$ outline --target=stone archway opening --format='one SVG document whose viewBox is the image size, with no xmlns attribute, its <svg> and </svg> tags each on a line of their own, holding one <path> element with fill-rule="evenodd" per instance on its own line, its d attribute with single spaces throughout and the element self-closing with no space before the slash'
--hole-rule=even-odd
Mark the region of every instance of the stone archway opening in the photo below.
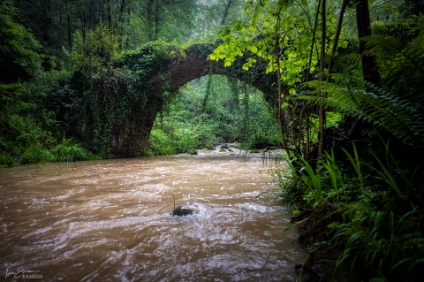
<svg viewBox="0 0 424 282">
<path fill-rule="evenodd" d="M 280 138 L 277 121 L 271 107 L 266 101 L 263 93 L 249 84 L 236 79 L 221 75 L 207 75 L 188 82 L 177 91 L 158 115 L 151 132 L 147 155 L 185 153 L 194 153 L 199 148 L 210 148 L 219 143 L 236 143 L 245 148 L 261 148 L 280 144 Z"/>
</svg>

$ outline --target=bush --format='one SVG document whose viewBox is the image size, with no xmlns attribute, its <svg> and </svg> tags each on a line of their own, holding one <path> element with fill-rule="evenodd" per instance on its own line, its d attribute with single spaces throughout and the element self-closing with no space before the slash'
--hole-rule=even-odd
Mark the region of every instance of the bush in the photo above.
<svg viewBox="0 0 424 282">
<path fill-rule="evenodd" d="M 423 173 L 419 166 L 411 170 L 391 153 L 388 142 L 382 144 L 386 151 L 379 156 L 373 153 L 371 159 L 364 162 L 354 144 L 350 154 L 346 149 L 337 161 L 333 150 L 318 160 L 315 168 L 307 161 L 300 157 L 290 162 L 292 174 L 283 178 L 280 173 L 274 175 L 282 189 L 282 198 L 290 205 L 300 205 L 304 208 L 313 208 L 314 213 L 306 223 L 307 228 L 303 236 L 320 233 L 321 243 L 312 235 L 308 244 L 312 252 L 339 251 L 335 258 L 335 270 L 342 265 L 353 270 L 360 268 L 366 276 L 374 281 L 394 281 L 420 281 L 420 269 L 424 264 L 424 230 L 422 226 L 422 215 L 424 211 L 424 203 L 421 197 L 423 187 L 422 180 L 416 180 Z"/>
<path fill-rule="evenodd" d="M 33 145 L 26 149 L 21 157 L 21 162 L 24 164 L 38 163 L 42 163 L 52 161 L 55 159 L 53 155 L 49 150 L 45 149 L 38 145 Z"/>
<path fill-rule="evenodd" d="M 188 126 L 184 128 L 177 128 L 174 133 L 174 139 L 177 146 L 178 144 L 178 153 L 187 153 L 194 152 L 199 145 L 198 141 L 199 139 L 199 130 L 196 130 L 196 128 L 191 128 Z"/>
<path fill-rule="evenodd" d="M 168 135 L 163 131 L 159 129 L 155 129 L 151 131 L 150 140 L 149 138 L 150 145 L 150 149 L 145 153 L 150 156 L 155 155 L 170 155 L 178 153 L 175 145 L 176 145 Z"/>
<path fill-rule="evenodd" d="M 0 156 L 0 168 L 14 167 L 15 166 L 15 162 L 13 158 L 11 156 L 2 154 Z"/>
<path fill-rule="evenodd" d="M 72 139 L 67 139 L 63 138 L 61 144 L 57 145 L 53 150 L 53 153 L 56 161 L 65 162 L 70 162 L 78 160 L 97 159 L 98 157 L 93 155 L 88 151 L 80 146 L 80 145 L 75 143 Z"/>
</svg>

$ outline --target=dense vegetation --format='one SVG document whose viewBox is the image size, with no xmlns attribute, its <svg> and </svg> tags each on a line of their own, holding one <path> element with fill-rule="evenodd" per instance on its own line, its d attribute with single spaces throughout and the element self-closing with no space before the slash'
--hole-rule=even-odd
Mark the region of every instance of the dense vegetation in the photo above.
<svg viewBox="0 0 424 282">
<path fill-rule="evenodd" d="M 165 92 L 159 97 L 154 97 L 145 91 L 149 86 L 151 76 L 174 56 L 174 50 L 190 49 L 191 42 L 214 41 L 211 37 L 226 20 L 230 18 L 240 1 L 234 1 L 224 6 L 219 3 L 204 4 L 193 1 L 182 1 L 178 3 L 171 1 L 31 1 L 2 1 L 0 10 L 1 28 L 1 62 L 4 67 L 0 71 L 0 111 L 0 166 L 50 161 L 75 160 L 111 157 L 110 148 L 111 137 L 122 118 L 130 115 L 131 103 L 135 100 L 159 107 L 174 93 Z M 174 153 L 183 151 L 182 139 L 173 143 L 170 151 L 160 147 L 162 143 L 174 133 L 168 132 L 159 139 L 155 130 L 152 136 L 150 154 Z M 204 112 L 203 121 L 214 127 L 221 126 L 219 113 L 208 117 Z M 210 140 L 222 140 L 229 131 L 222 130 Z M 227 89 L 222 95 L 240 95 L 240 99 L 251 92 L 233 94 Z M 233 112 L 235 119 L 241 119 L 242 111 Z M 215 12 L 224 11 L 224 15 L 217 21 Z M 199 90 L 202 96 L 206 94 L 206 90 Z M 199 121 L 190 126 L 199 126 Z M 210 21 L 202 22 L 206 16 Z M 196 140 L 198 146 L 205 145 Z M 210 91 L 213 98 L 216 91 Z M 169 106 L 162 110 L 169 112 Z M 207 82 L 202 80 L 204 88 Z"/>
<path fill-rule="evenodd" d="M 263 148 L 270 145 L 278 146 L 280 142 L 277 125 L 274 117 L 263 97 L 262 93 L 248 85 L 233 79 L 217 75 L 208 75 L 186 85 L 166 107 L 155 123 L 151 136 L 151 148 L 148 153 L 153 155 L 157 154 L 196 153 L 196 148 L 209 148 L 223 142 L 237 142 L 242 148 L 247 149 Z"/>
<path fill-rule="evenodd" d="M 292 219 L 303 223 L 300 241 L 309 253 L 308 259 L 300 268 L 313 279 L 327 279 L 338 270 L 344 269 L 356 275 L 357 279 L 375 281 L 419 281 L 424 255 L 423 217 L 424 207 L 423 131 L 424 127 L 423 94 L 424 86 L 422 79 L 424 60 L 423 8 L 421 4 L 406 1 L 394 4 L 376 2 L 370 11 L 367 1 L 357 1 L 354 7 L 347 1 L 333 2 L 322 0 L 317 2 L 247 1 L 244 12 L 251 16 L 249 20 L 235 21 L 220 32 L 223 42 L 210 57 L 215 60 L 222 59 L 230 66 L 236 57 L 248 50 L 254 54 L 244 67 L 248 70 L 260 57 L 268 62 L 268 72 L 277 72 L 280 132 L 290 165 L 290 171 L 276 171 L 275 176 L 282 189 L 282 199 L 298 215 Z M 323 270 L 319 271 L 319 265 L 327 265 Z M 253 43 L 246 38 L 257 38 Z"/>
<path fill-rule="evenodd" d="M 1 0 L 0 8 L 0 166 L 49 161 L 70 161 L 111 156 L 107 145 L 119 119 L 128 115 L 131 99 L 149 99 L 147 93 L 138 90 L 148 89 L 150 74 L 178 48 L 183 50 L 195 42 L 219 43 L 209 58 L 231 67 L 243 55 L 245 71 L 256 67 L 259 62 L 267 64 L 267 72 L 274 75 L 275 104 L 265 102 L 262 95 L 246 83 L 220 76 L 207 75 L 186 85 L 176 93 L 165 92 L 158 98 L 165 102 L 151 134 L 149 155 L 194 152 L 199 146 L 207 147 L 223 141 L 239 141 L 246 149 L 280 143 L 285 149 L 289 165 L 274 173 L 284 202 L 295 214 L 302 231 L 300 240 L 309 254 L 299 278 L 326 279 L 332 275 L 341 275 L 346 271 L 358 274 L 358 279 L 373 281 L 418 281 L 424 262 L 424 164 L 424 95 L 424 21 L 422 1 L 405 0 L 396 2 L 332 0 L 306 1 L 265 0 L 187 1 L 152 0 L 11 1 Z M 121 62 L 129 58 L 138 58 L 131 67 Z M 323 271 L 317 271 L 317 264 L 326 265 Z"/>
</svg>

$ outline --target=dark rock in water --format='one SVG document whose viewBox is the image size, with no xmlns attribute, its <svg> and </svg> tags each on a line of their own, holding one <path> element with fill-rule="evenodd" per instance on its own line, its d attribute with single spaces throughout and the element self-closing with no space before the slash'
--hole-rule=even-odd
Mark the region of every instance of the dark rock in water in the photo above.
<svg viewBox="0 0 424 282">
<path fill-rule="evenodd" d="M 173 214 L 173 216 L 177 215 L 178 216 L 190 215 L 194 213 L 193 210 L 190 209 L 183 206 L 177 206 L 179 207 L 175 208 L 172 214 Z"/>
<path fill-rule="evenodd" d="M 229 149 L 229 148 L 228 144 L 223 144 L 222 146 L 221 144 L 221 149 Z"/>
</svg>

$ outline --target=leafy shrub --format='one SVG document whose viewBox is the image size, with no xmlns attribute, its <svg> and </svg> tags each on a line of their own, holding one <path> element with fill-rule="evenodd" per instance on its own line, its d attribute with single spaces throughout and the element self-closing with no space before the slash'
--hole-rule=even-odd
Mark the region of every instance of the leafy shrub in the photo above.
<svg viewBox="0 0 424 282">
<path fill-rule="evenodd" d="M 150 143 L 150 148 L 147 152 L 147 155 L 170 155 L 178 153 L 175 147 L 175 144 L 171 138 L 163 131 L 159 129 L 154 129 L 151 133 L 149 141 Z"/>
<path fill-rule="evenodd" d="M 341 239 L 346 242 L 346 246 L 337 265 L 341 265 L 345 260 L 351 262 L 351 270 L 356 265 L 362 268 L 364 267 L 374 273 L 375 279 L 381 279 L 377 281 L 386 281 L 389 276 L 392 280 L 389 281 L 418 281 L 418 276 L 414 276 L 420 272 L 418 268 L 424 266 L 424 237 L 422 233 L 419 229 L 419 224 L 416 220 L 423 211 L 423 209 L 416 208 L 403 214 L 395 214 L 389 207 L 379 210 L 369 204 L 368 200 L 362 200 L 361 202 L 344 206 L 345 223 L 338 225 L 334 225 L 337 232 L 334 238 L 335 241 Z"/>
<path fill-rule="evenodd" d="M 52 161 L 55 159 L 53 155 L 49 150 L 45 149 L 38 145 L 33 145 L 24 151 L 24 152 L 21 157 L 21 161 L 23 164 L 38 163 L 42 163 Z"/>
<path fill-rule="evenodd" d="M 13 158 L 11 156 L 2 154 L 0 156 L 0 168 L 14 167 L 15 166 L 15 162 Z"/>
<path fill-rule="evenodd" d="M 176 129 L 174 134 L 175 138 L 175 145 L 178 145 L 178 152 L 182 152 L 180 153 L 186 152 L 193 151 L 197 148 L 198 144 L 198 133 L 194 129 L 187 127 L 189 128 L 180 128 Z"/>
<path fill-rule="evenodd" d="M 84 160 L 96 158 L 96 156 L 92 155 L 90 152 L 83 148 L 78 144 L 77 144 L 71 139 L 67 139 L 63 138 L 61 144 L 57 145 L 53 150 L 53 153 L 56 161 L 67 162 L 71 162 L 77 160 Z"/>
<path fill-rule="evenodd" d="M 302 158 L 295 159 L 291 163 L 292 174 L 285 180 L 278 173 L 274 176 L 280 183 L 283 198 L 289 205 L 300 204 L 306 207 L 312 207 L 320 219 L 312 219 L 308 230 L 316 230 L 322 228 L 320 221 L 328 215 L 333 215 L 326 224 L 327 239 L 331 244 L 330 249 L 340 248 L 335 270 L 341 265 L 348 266 L 352 270 L 358 268 L 367 270 L 366 274 L 375 281 L 397 281 L 418 281 L 419 268 L 424 265 L 424 231 L 421 224 L 424 204 L 419 191 L 422 191 L 422 182 L 415 179 L 420 172 L 418 166 L 414 171 L 403 168 L 389 149 L 389 144 L 383 142 L 386 152 L 380 157 L 373 153 L 374 160 L 362 161 L 354 144 L 351 154 L 345 149 L 345 162 L 336 161 L 334 152 L 326 153 L 324 157 L 318 160 L 317 169 L 313 168 L 308 161 Z M 378 177 L 369 177 L 370 172 Z"/>
<path fill-rule="evenodd" d="M 15 23 L 14 18 L 17 14 L 17 9 L 13 8 L 7 1 L 2 1 L 0 4 L 0 38 L 1 50 L 0 63 L 2 67 L 0 69 L 0 82 L 5 83 L 9 83 L 21 79 L 27 80 L 37 74 L 41 68 L 41 60 L 40 56 L 37 52 L 41 46 L 30 31 L 22 25 Z"/>
<path fill-rule="evenodd" d="M 35 121 L 33 119 L 14 114 L 14 115 L 9 116 L 8 125 L 9 130 L 8 135 L 8 140 L 13 138 L 12 142 L 8 142 L 11 148 L 5 148 L 16 153 L 21 153 L 22 148 L 27 148 L 33 145 L 41 142 L 44 143 L 48 143 L 52 141 L 52 137 L 50 132 L 43 130 L 39 124 Z"/>
</svg>

